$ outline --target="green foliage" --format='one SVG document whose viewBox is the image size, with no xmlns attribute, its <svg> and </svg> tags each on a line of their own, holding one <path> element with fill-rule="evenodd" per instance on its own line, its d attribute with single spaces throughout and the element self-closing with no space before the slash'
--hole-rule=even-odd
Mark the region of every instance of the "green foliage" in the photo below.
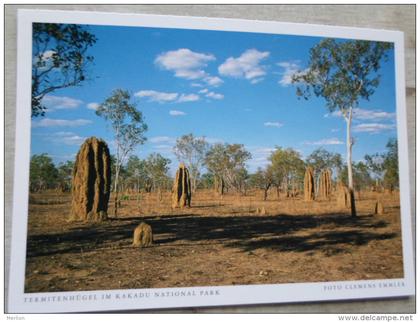
<svg viewBox="0 0 420 322">
<path fill-rule="evenodd" d="M 325 99 L 326 105 L 330 112 L 338 110 L 346 121 L 347 129 L 347 155 L 348 185 L 351 197 L 351 216 L 356 217 L 356 210 L 354 196 L 352 192 L 354 188 L 352 161 L 352 149 L 354 142 L 351 136 L 351 127 L 354 108 L 358 106 L 360 99 L 368 100 L 373 94 L 380 81 L 379 68 L 382 59 L 387 59 L 388 51 L 392 47 L 392 43 L 358 40 L 349 40 L 345 41 L 332 39 L 324 39 L 310 50 L 309 66 L 306 70 L 295 73 L 291 81 L 298 84 L 297 95 L 308 99 L 312 93 Z"/>
<path fill-rule="evenodd" d="M 169 169 L 169 165 L 171 162 L 171 160 L 162 156 L 161 154 L 157 153 L 151 153 L 145 161 L 145 169 L 147 174 L 150 178 L 152 183 L 152 189 L 154 190 L 164 188 L 168 188 L 170 185 L 170 179 L 168 173 Z"/>
<path fill-rule="evenodd" d="M 86 78 L 86 72 L 88 65 L 93 62 L 93 57 L 87 55 L 87 51 L 97 40 L 94 35 L 90 34 L 84 26 L 71 24 L 37 23 L 33 23 L 33 44 L 32 48 L 33 52 L 32 67 L 32 117 L 40 116 L 44 116 L 47 108 L 42 104 L 42 100 L 45 95 L 58 89 L 80 85 Z"/>
<path fill-rule="evenodd" d="M 117 89 L 112 92 L 111 96 L 106 99 L 96 110 L 96 114 L 101 117 L 110 122 L 114 132 L 114 136 L 117 147 L 117 152 L 115 156 L 115 162 L 116 174 L 119 174 L 119 169 L 128 156 L 128 154 L 132 152 L 136 146 L 145 142 L 146 138 L 144 134 L 147 130 L 147 126 L 143 119 L 142 113 L 137 109 L 135 104 L 130 102 L 131 98 L 129 92 L 121 89 Z"/>
<path fill-rule="evenodd" d="M 305 164 L 301 157 L 299 153 L 291 148 L 284 149 L 280 147 L 276 147 L 275 151 L 272 152 L 269 158 L 271 162 L 271 170 L 273 179 L 273 183 L 277 186 L 284 184 L 288 186 L 292 184 L 297 184 L 297 182 L 303 182 L 305 171 Z"/>
<path fill-rule="evenodd" d="M 374 92 L 374 89 L 379 85 L 380 75 L 377 73 L 380 68 L 380 63 L 382 58 L 387 58 L 387 50 L 393 47 L 391 43 L 358 40 L 340 41 L 332 39 L 325 39 L 310 50 L 310 61 L 308 69 L 302 72 L 296 73 L 292 78 L 293 82 L 298 84 L 297 95 L 307 99 L 312 91 L 316 96 L 323 97 L 326 101 L 329 111 L 340 110 L 345 117 L 349 117 L 347 113 L 350 108 L 357 106 L 360 98 L 368 100 Z"/>
<path fill-rule="evenodd" d="M 355 173 L 354 171 L 355 188 L 358 190 L 367 189 L 372 186 L 373 182 L 373 181 L 370 175 L 369 170 L 367 166 L 364 162 L 359 162 L 354 165 L 354 167 Z"/>
<path fill-rule="evenodd" d="M 314 169 L 316 179 L 322 171 L 328 169 L 334 170 L 339 173 L 343 166 L 342 156 L 338 153 L 332 153 L 328 151 L 323 148 L 318 148 L 311 153 L 306 159 L 306 164 L 310 166 Z"/>
<path fill-rule="evenodd" d="M 244 166 L 236 171 L 234 183 L 233 185 L 237 191 L 243 194 L 246 194 L 247 188 L 248 188 L 249 174 L 246 168 Z"/>
<path fill-rule="evenodd" d="M 369 169 L 366 163 L 361 161 L 356 163 L 354 162 L 352 165 L 354 172 L 353 171 L 354 183 L 354 189 L 359 190 L 369 189 L 373 185 L 374 181 L 371 176 Z M 345 184 L 348 184 L 347 166 L 348 165 L 344 166 L 339 174 L 338 179 Z"/>
<path fill-rule="evenodd" d="M 383 178 L 382 177 L 384 173 L 383 162 L 383 156 L 377 153 L 376 154 L 370 155 L 365 155 L 365 161 L 368 168 L 374 176 Z"/>
<path fill-rule="evenodd" d="M 39 155 L 32 155 L 30 162 L 30 189 L 32 192 L 55 188 L 59 174 L 59 173 L 52 160 L 46 153 Z"/>
<path fill-rule="evenodd" d="M 67 162 L 60 163 L 57 170 L 58 170 L 58 180 L 62 191 L 70 191 L 71 187 L 74 164 L 74 162 L 72 161 L 65 161 Z"/>
<path fill-rule="evenodd" d="M 226 146 L 218 143 L 218 144 L 213 145 L 206 154 L 205 160 L 205 164 L 207 168 L 214 176 L 218 176 L 222 177 L 226 167 L 225 163 L 226 163 L 225 159 L 228 157 L 225 157 L 226 153 Z"/>
<path fill-rule="evenodd" d="M 268 199 L 267 198 L 267 193 L 274 181 L 273 172 L 273 168 L 270 166 L 265 169 L 258 168 L 257 171 L 249 176 L 249 185 L 252 187 L 259 189 L 264 190 L 264 200 Z"/>
<path fill-rule="evenodd" d="M 206 189 L 212 189 L 214 186 L 214 175 L 208 172 L 200 176 L 198 183 L 197 188 Z"/>
<path fill-rule="evenodd" d="M 189 170 L 191 181 L 192 186 L 192 190 L 196 191 L 197 181 L 200 175 L 200 171 L 204 164 L 205 157 L 208 150 L 209 146 L 204 137 L 194 137 L 192 133 L 187 135 L 184 135 L 176 140 L 176 144 L 173 149 L 175 155 L 180 162 L 184 162 Z"/>
<path fill-rule="evenodd" d="M 96 110 L 96 114 L 101 117 L 110 122 L 113 129 L 118 151 L 116 157 L 118 163 L 126 158 L 128 153 L 130 153 L 136 146 L 145 142 L 146 138 L 144 134 L 147 130 L 147 126 L 143 119 L 142 113 L 137 109 L 135 104 L 130 102 L 131 97 L 128 91 L 120 89 L 116 89 L 112 93 Z"/>
<path fill-rule="evenodd" d="M 136 146 L 144 143 L 147 138 L 143 135 L 147 130 L 147 126 L 143 119 L 142 113 L 137 109 L 136 104 L 131 102 L 131 96 L 128 91 L 121 89 L 116 89 L 111 94 L 96 110 L 96 114 L 101 117 L 110 122 L 112 128 L 114 133 L 114 137 L 116 145 L 114 182 L 115 202 L 114 215 L 117 216 L 117 211 L 118 205 L 117 201 L 118 197 L 118 188 L 120 172 L 122 166 L 129 154 L 133 151 Z"/>
<path fill-rule="evenodd" d="M 205 159 L 205 163 L 209 171 L 214 175 L 224 179 L 228 186 L 232 187 L 239 192 L 243 192 L 244 184 L 247 177 L 247 172 L 245 166 L 245 162 L 251 158 L 251 154 L 247 151 L 242 144 L 223 144 L 220 143 L 213 145 L 207 153 Z"/>
<path fill-rule="evenodd" d="M 146 187 L 151 181 L 150 175 L 147 172 L 146 164 L 146 160 L 142 160 L 137 157 L 132 155 L 128 159 L 126 166 L 124 168 L 124 172 L 125 184 L 131 187 L 135 187 L 136 191 L 143 189 L 147 190 Z"/>
<path fill-rule="evenodd" d="M 370 171 L 374 173 L 376 176 L 381 177 L 386 188 L 393 189 L 399 186 L 399 179 L 398 156 L 398 144 L 396 138 L 390 138 L 386 146 L 387 152 L 380 154 L 366 155 L 365 157 L 366 163 Z"/>
<path fill-rule="evenodd" d="M 384 170 L 385 168 L 384 182 L 385 186 L 391 190 L 399 186 L 399 179 L 398 156 L 398 145 L 396 139 L 390 139 L 386 146 L 388 150 L 384 155 Z"/>
</svg>

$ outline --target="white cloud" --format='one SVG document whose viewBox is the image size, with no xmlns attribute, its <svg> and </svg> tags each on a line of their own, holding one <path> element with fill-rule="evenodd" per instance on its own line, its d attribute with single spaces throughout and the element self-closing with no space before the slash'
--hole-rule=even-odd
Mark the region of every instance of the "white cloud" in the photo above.
<svg viewBox="0 0 420 322">
<path fill-rule="evenodd" d="M 49 110 L 71 109 L 73 109 L 78 108 L 82 103 L 83 105 L 83 101 L 76 99 L 64 96 L 59 96 L 47 95 L 43 97 L 42 102 Z"/>
<path fill-rule="evenodd" d="M 276 64 L 282 68 L 283 68 L 283 72 L 281 73 L 282 77 L 278 82 L 281 86 L 285 87 L 291 84 L 292 82 L 292 76 L 295 74 L 301 74 L 305 73 L 305 71 L 299 72 L 300 68 L 298 61 L 283 61 L 285 62 L 280 62 Z"/>
<path fill-rule="evenodd" d="M 371 110 L 359 108 L 355 108 L 353 114 L 355 119 L 364 120 L 369 120 L 390 119 L 394 119 L 395 117 L 395 113 L 386 112 L 381 110 Z"/>
<path fill-rule="evenodd" d="M 251 80 L 250 83 L 252 84 L 256 84 L 264 80 L 264 78 L 255 78 Z"/>
<path fill-rule="evenodd" d="M 393 124 L 370 123 L 363 123 L 357 125 L 353 127 L 353 131 L 357 132 L 378 133 L 384 131 L 391 130 L 395 129 L 395 125 Z"/>
<path fill-rule="evenodd" d="M 247 165 L 249 166 L 251 171 L 255 171 L 258 167 L 263 168 L 269 164 L 270 162 L 268 159 L 270 156 L 276 149 L 272 147 L 260 146 L 245 146 L 246 150 L 250 152 L 253 158 L 247 161 Z"/>
<path fill-rule="evenodd" d="M 344 144 L 344 142 L 336 138 L 327 138 L 329 139 L 324 139 L 316 141 L 307 141 L 303 142 L 303 144 L 308 145 L 340 145 Z"/>
<path fill-rule="evenodd" d="M 186 102 L 190 102 L 197 101 L 201 98 L 198 95 L 194 94 L 181 94 L 178 100 L 176 101 L 179 103 Z"/>
<path fill-rule="evenodd" d="M 223 76 L 227 76 L 237 78 L 244 78 L 251 81 L 255 83 L 255 78 L 260 82 L 265 74 L 266 76 L 265 66 L 260 65 L 261 61 L 267 58 L 270 54 L 268 51 L 264 52 L 259 51 L 255 49 L 248 49 L 240 56 L 236 58 L 230 57 L 222 64 L 218 68 L 219 74 Z"/>
<path fill-rule="evenodd" d="M 100 105 L 99 103 L 93 102 L 92 103 L 88 103 L 87 106 L 88 109 L 94 110 L 96 111 Z"/>
<path fill-rule="evenodd" d="M 51 137 L 51 141 L 58 144 L 73 145 L 79 146 L 87 139 L 84 137 L 82 137 L 72 132 L 55 132 Z"/>
<path fill-rule="evenodd" d="M 210 91 L 206 88 L 203 89 L 199 91 L 200 94 L 204 94 L 206 97 L 218 100 L 220 100 L 224 98 L 224 95 L 219 93 L 216 93 L 212 91 Z"/>
<path fill-rule="evenodd" d="M 173 93 L 161 92 L 153 90 L 142 90 L 134 94 L 136 96 L 142 98 L 149 98 L 149 102 L 156 102 L 161 104 L 164 103 L 169 103 L 174 102 L 178 103 L 187 102 L 197 101 L 201 98 L 196 94 L 185 94 Z"/>
<path fill-rule="evenodd" d="M 253 158 L 247 161 L 246 163 L 250 170 L 252 172 L 256 171 L 259 168 L 264 168 L 270 164 L 270 161 L 265 157 L 253 157 Z"/>
<path fill-rule="evenodd" d="M 395 119 L 395 113 L 387 112 L 377 109 L 369 109 L 355 108 L 353 111 L 353 118 L 356 120 L 378 120 Z M 342 113 L 338 110 L 331 113 L 328 113 L 323 116 L 326 117 L 333 116 L 336 117 L 341 117 Z"/>
<path fill-rule="evenodd" d="M 174 110 L 170 110 L 169 113 L 172 116 L 181 116 L 186 115 L 186 113 L 182 111 Z"/>
<path fill-rule="evenodd" d="M 192 80 L 198 80 L 203 79 L 210 84 L 213 83 L 220 85 L 221 79 L 216 79 L 205 72 L 203 68 L 205 68 L 209 62 L 216 59 L 214 55 L 194 52 L 186 48 L 165 52 L 157 56 L 154 63 L 160 67 L 160 68 L 174 72 L 176 78 L 177 77 Z"/>
<path fill-rule="evenodd" d="M 169 51 L 162 53 L 156 57 L 155 64 L 164 70 L 172 71 L 176 77 L 191 80 L 197 81 L 191 84 L 191 86 L 196 87 L 200 87 L 204 86 L 198 82 L 201 81 L 207 85 L 215 87 L 220 86 L 223 82 L 223 80 L 217 76 L 213 76 L 206 72 L 205 69 L 209 62 L 213 61 L 216 59 L 214 55 L 210 54 L 194 52 L 187 48 L 182 48 L 177 50 Z"/>
<path fill-rule="evenodd" d="M 221 85 L 223 82 L 224 81 L 220 78 L 216 76 L 207 76 L 209 77 L 205 77 L 204 80 L 209 86 L 217 87 Z"/>
<path fill-rule="evenodd" d="M 206 95 L 206 97 L 211 98 L 217 100 L 222 100 L 224 97 L 224 95 L 219 93 L 212 92 L 208 92 Z"/>
<path fill-rule="evenodd" d="M 183 76 L 178 76 L 188 74 L 192 71 L 193 73 L 200 74 L 200 68 L 207 66 L 209 61 L 215 60 L 215 58 L 212 54 L 208 54 L 198 53 L 192 51 L 189 49 L 183 48 L 178 50 L 170 51 L 161 54 L 155 59 L 155 63 L 162 68 L 167 70 L 174 71 L 177 77 L 185 77 Z"/>
<path fill-rule="evenodd" d="M 271 153 L 275 151 L 276 149 L 272 147 L 262 146 L 245 146 L 245 149 L 250 152 L 253 156 L 258 157 L 264 157 L 267 159 L 271 154 Z"/>
<path fill-rule="evenodd" d="M 153 143 L 175 143 L 176 141 L 176 139 L 172 137 L 164 136 L 157 136 L 149 139 L 150 142 Z"/>
<path fill-rule="evenodd" d="M 68 120 L 60 119 L 56 119 L 44 118 L 44 119 L 37 121 L 33 121 L 31 126 L 35 128 L 40 127 L 53 127 L 57 126 L 66 127 L 72 127 L 81 126 L 89 124 L 93 123 L 92 122 L 91 120 L 82 119 Z"/>
<path fill-rule="evenodd" d="M 277 122 L 273 122 L 269 121 L 271 122 L 265 122 L 264 125 L 266 127 L 274 127 L 279 128 L 283 126 L 283 123 Z"/>
<path fill-rule="evenodd" d="M 152 90 L 142 90 L 136 93 L 133 95 L 142 98 L 144 97 L 149 98 L 150 103 L 151 102 L 155 102 L 162 103 L 172 102 L 178 99 L 179 94 L 177 93 L 172 93 L 160 92 Z"/>
<path fill-rule="evenodd" d="M 54 136 L 61 136 L 59 137 L 66 136 L 70 136 L 75 135 L 74 132 L 62 131 L 58 131 L 60 132 L 56 132 L 55 131 Z"/>
</svg>

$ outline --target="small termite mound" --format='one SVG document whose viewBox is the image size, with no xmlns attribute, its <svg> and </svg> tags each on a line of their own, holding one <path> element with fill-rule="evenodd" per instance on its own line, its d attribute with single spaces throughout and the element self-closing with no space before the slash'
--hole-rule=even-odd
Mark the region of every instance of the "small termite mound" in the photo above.
<svg viewBox="0 0 420 322">
<path fill-rule="evenodd" d="M 178 207 L 182 208 L 191 206 L 191 188 L 190 177 L 189 172 L 184 163 L 181 163 L 177 171 L 172 190 L 172 208 L 176 208 Z"/>
<path fill-rule="evenodd" d="M 262 208 L 257 208 L 256 210 L 256 214 L 261 215 L 266 215 L 267 213 L 265 207 L 260 207 Z"/>
<path fill-rule="evenodd" d="M 378 200 L 379 201 L 376 201 L 375 205 L 374 214 L 376 214 L 380 215 L 384 214 L 384 208 L 382 202 Z"/>
<path fill-rule="evenodd" d="M 304 200 L 307 201 L 313 201 L 315 198 L 314 179 L 313 168 L 311 167 L 307 167 L 306 170 L 304 178 Z"/>
<path fill-rule="evenodd" d="M 135 229 L 134 231 L 132 247 L 147 247 L 152 245 L 153 239 L 152 229 L 150 225 L 146 224 L 145 222 L 141 222 Z"/>
<path fill-rule="evenodd" d="M 110 161 L 110 154 L 106 142 L 95 137 L 90 137 L 82 145 L 77 155 L 73 170 L 72 185 L 72 199 L 70 221 L 101 221 L 107 219 L 107 212 L 110 193 L 111 172 Z"/>
</svg>

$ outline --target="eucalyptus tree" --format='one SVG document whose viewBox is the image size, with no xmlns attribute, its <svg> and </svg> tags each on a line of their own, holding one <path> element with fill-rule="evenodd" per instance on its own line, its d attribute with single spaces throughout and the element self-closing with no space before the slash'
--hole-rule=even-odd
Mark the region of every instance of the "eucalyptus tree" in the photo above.
<svg viewBox="0 0 420 322">
<path fill-rule="evenodd" d="M 245 162 L 251 158 L 251 153 L 247 151 L 242 144 L 225 144 L 217 143 L 210 148 L 205 157 L 205 163 L 209 171 L 219 180 L 223 180 L 230 187 L 234 188 L 237 192 L 241 192 L 244 184 L 244 180 L 247 175 Z"/>
<path fill-rule="evenodd" d="M 277 192 L 279 192 L 279 189 L 282 184 L 286 186 L 287 191 L 291 185 L 295 189 L 298 182 L 303 182 L 303 179 L 305 171 L 305 166 L 304 162 L 301 158 L 300 154 L 295 150 L 291 148 L 283 149 L 285 148 L 277 147 L 276 148 L 269 157 L 270 162 L 271 160 L 271 166 L 270 164 L 273 179 L 273 183 L 277 186 Z"/>
<path fill-rule="evenodd" d="M 175 155 L 180 162 L 185 162 L 189 170 L 191 179 L 192 191 L 195 192 L 197 186 L 197 182 L 200 175 L 200 171 L 204 164 L 206 154 L 208 150 L 209 146 L 204 137 L 194 137 L 192 133 L 187 135 L 184 135 L 176 140 L 176 143 L 173 149 Z"/>
<path fill-rule="evenodd" d="M 166 186 L 168 181 L 169 175 L 168 176 L 169 167 L 171 160 L 162 156 L 161 154 L 157 153 L 151 153 L 145 161 L 145 169 L 148 176 L 151 178 L 152 188 L 155 192 L 156 190 L 160 193 L 162 188 Z"/>
<path fill-rule="evenodd" d="M 372 155 L 366 155 L 365 159 L 367 166 L 371 172 L 375 174 L 377 177 L 381 177 L 386 188 L 392 190 L 399 186 L 399 180 L 398 157 L 398 144 L 396 138 L 390 138 L 386 145 L 387 151 L 381 154 L 377 153 Z"/>
<path fill-rule="evenodd" d="M 80 85 L 86 78 L 88 67 L 93 62 L 94 58 L 87 54 L 89 47 L 93 46 L 97 40 L 95 36 L 89 32 L 85 26 L 73 24 L 39 23 L 34 23 L 32 35 L 32 100 L 32 117 L 40 116 L 44 116 L 47 109 L 42 101 L 45 95 L 62 88 Z"/>
<path fill-rule="evenodd" d="M 266 201 L 268 196 L 268 192 L 273 183 L 273 170 L 271 166 L 269 166 L 264 169 L 260 168 L 257 169 L 257 170 L 254 174 L 250 175 L 250 185 L 256 188 L 263 190 L 264 192 L 263 200 Z"/>
<path fill-rule="evenodd" d="M 31 156 L 30 163 L 30 190 L 33 192 L 43 191 L 44 190 L 54 188 L 56 187 L 59 175 L 58 171 L 53 162 L 52 158 L 48 154 L 44 153 L 39 155 L 35 154 Z"/>
<path fill-rule="evenodd" d="M 114 216 L 117 217 L 118 213 L 118 188 L 120 171 L 130 153 L 132 153 L 136 146 L 143 144 L 147 140 L 144 134 L 147 130 L 147 126 L 143 119 L 143 115 L 137 108 L 136 104 L 131 102 L 131 96 L 128 91 L 121 89 L 116 89 L 111 94 L 96 110 L 96 114 L 101 117 L 110 122 L 114 135 L 114 141 L 116 150 L 115 157 L 114 197 Z"/>
<path fill-rule="evenodd" d="M 338 153 L 334 153 L 330 152 L 323 148 L 318 148 L 311 153 L 306 159 L 306 164 L 312 166 L 314 170 L 316 179 L 322 171 L 328 169 L 335 170 L 335 173 L 338 175 L 342 169 L 343 165 L 342 156 Z"/>
<path fill-rule="evenodd" d="M 331 39 L 324 39 L 310 50 L 309 67 L 292 75 L 292 80 L 297 86 L 297 96 L 308 99 L 312 93 L 325 99 L 327 108 L 331 112 L 339 110 L 346 123 L 348 184 L 351 200 L 351 214 L 354 218 L 357 215 L 354 194 L 352 162 L 352 149 L 354 141 L 351 135 L 351 131 L 354 109 L 358 107 L 360 100 L 368 100 L 374 93 L 380 82 L 380 76 L 379 71 L 382 60 L 387 59 L 388 50 L 393 46 L 389 43 L 359 40 L 342 41 Z"/>
</svg>

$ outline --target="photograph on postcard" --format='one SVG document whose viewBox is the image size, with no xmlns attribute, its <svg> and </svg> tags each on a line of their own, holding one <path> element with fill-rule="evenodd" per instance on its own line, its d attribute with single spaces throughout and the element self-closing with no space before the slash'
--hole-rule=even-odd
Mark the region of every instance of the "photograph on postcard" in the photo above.
<svg viewBox="0 0 420 322">
<path fill-rule="evenodd" d="M 32 22 L 31 60 L 30 153 L 24 294 L 37 293 L 231 286 L 405 279 L 401 224 L 395 49 L 394 42 L 321 36 L 178 28 L 67 23 Z"/>
</svg>

